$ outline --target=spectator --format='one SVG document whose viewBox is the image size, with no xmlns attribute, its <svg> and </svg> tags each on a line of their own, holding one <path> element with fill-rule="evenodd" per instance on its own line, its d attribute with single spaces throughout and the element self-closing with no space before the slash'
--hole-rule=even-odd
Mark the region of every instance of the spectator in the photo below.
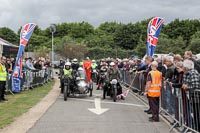
<svg viewBox="0 0 200 133">
<path fill-rule="evenodd" d="M 181 55 L 177 54 L 174 56 L 174 63 L 183 61 L 183 57 L 182 59 Z"/>
<path fill-rule="evenodd" d="M 200 107 L 199 105 L 200 97 L 199 95 L 194 95 L 195 90 L 200 90 L 200 76 L 198 72 L 194 68 L 194 63 L 190 60 L 186 59 L 188 60 L 184 60 L 183 65 L 183 69 L 184 73 L 183 78 L 183 83 L 182 87 L 185 91 L 189 91 L 189 96 L 192 104 L 191 104 L 193 109 L 194 121 L 194 125 L 196 130 L 200 131 L 200 121 L 199 117 L 200 117 L 199 113 Z"/>
<path fill-rule="evenodd" d="M 7 98 L 6 100 L 4 96 L 6 88 L 7 73 L 5 63 L 6 65 L 6 57 L 4 56 L 1 57 L 0 68 L 0 102 L 2 102 L 7 101 Z"/>
<path fill-rule="evenodd" d="M 28 70 L 35 70 L 35 69 L 32 62 L 32 58 L 30 57 L 26 60 L 25 64 L 25 68 Z"/>
<path fill-rule="evenodd" d="M 184 55 L 184 59 L 188 59 L 192 61 L 193 61 L 194 65 L 194 70 L 195 68 L 198 72 L 199 74 L 200 72 L 200 61 L 198 61 L 191 57 L 193 57 L 193 56 L 191 51 L 186 51 Z"/>
<path fill-rule="evenodd" d="M 149 95 L 148 96 L 149 102 L 150 107 L 152 111 L 152 117 L 149 118 L 149 121 L 156 122 L 160 121 L 159 120 L 159 98 L 161 94 L 161 89 L 162 83 L 161 85 L 162 79 L 162 73 L 157 70 L 158 64 L 156 61 L 153 61 L 151 64 L 151 66 L 152 70 L 148 73 L 147 80 L 146 88 L 145 90 L 145 94 Z"/>
<path fill-rule="evenodd" d="M 124 67 L 124 62 L 120 60 L 119 59 L 118 68 L 121 69 Z"/>
<path fill-rule="evenodd" d="M 50 67 L 51 65 L 50 59 L 48 58 L 47 57 L 45 64 L 45 66 Z"/>
<path fill-rule="evenodd" d="M 153 58 L 149 56 L 148 56 L 146 57 L 145 58 L 145 66 L 142 67 L 137 69 L 137 71 L 142 71 L 143 73 L 143 74 L 144 78 L 143 81 L 145 82 L 143 83 L 141 84 L 146 84 L 145 80 L 146 82 L 146 78 L 148 74 L 152 69 L 151 68 L 151 63 L 153 60 Z M 152 114 L 151 106 L 148 107 L 150 108 L 147 110 L 145 110 L 143 111 L 149 114 Z M 145 87 L 144 87 L 140 89 L 143 91 L 144 92 Z M 149 102 L 149 106 L 150 104 L 150 102 L 148 99 Z M 139 77 L 142 78 L 143 77 Z M 148 94 L 147 97 L 148 98 Z"/>
<path fill-rule="evenodd" d="M 35 69 L 32 62 L 33 61 L 31 57 L 30 57 L 26 60 L 25 65 L 25 70 L 29 71 L 27 73 L 27 85 L 28 89 L 26 90 L 31 89 L 33 89 L 32 85 L 33 79 L 33 77 L 31 73 L 32 70 L 36 70 Z"/>
<path fill-rule="evenodd" d="M 42 60 L 38 60 L 34 66 L 36 69 L 41 70 L 42 70 Z"/>
<path fill-rule="evenodd" d="M 183 62 L 179 61 L 181 62 L 176 62 L 175 65 L 177 73 L 175 74 L 174 75 L 174 81 L 173 79 L 172 83 L 170 83 L 173 88 L 177 88 L 181 88 L 182 84 L 183 76 Z M 176 89 L 176 96 L 177 96 L 175 100 L 175 116 L 176 120 L 180 121 L 178 120 L 180 120 L 179 117 L 179 110 L 180 112 L 179 108 L 178 97 L 178 93 L 179 93 L 181 92 L 178 90 Z M 183 104 L 184 108 L 183 109 L 184 112 L 186 112 L 186 104 Z M 184 113 L 184 119 L 186 122 L 186 113 Z M 186 95 L 185 94 L 185 92 L 183 91 L 181 91 L 182 92 L 182 96 Z M 183 101 L 185 102 L 186 100 L 183 96 Z M 175 121 L 171 124 L 174 125 L 176 122 Z M 178 126 L 177 124 L 176 126 Z"/>
<path fill-rule="evenodd" d="M 170 114 L 174 114 L 175 108 L 175 95 L 171 89 L 168 89 L 170 88 L 165 86 L 167 86 L 166 81 L 172 81 L 174 74 L 175 66 L 173 64 L 173 57 L 171 56 L 166 56 L 165 60 L 165 64 L 167 67 L 164 79 L 164 91 L 163 89 L 164 94 L 164 98 L 166 107 L 165 107 L 168 111 Z"/>
<path fill-rule="evenodd" d="M 11 58 L 12 66 L 12 71 L 14 69 L 15 63 L 15 58 Z"/>
<path fill-rule="evenodd" d="M 137 59 L 136 64 L 136 68 L 139 69 L 144 66 L 145 66 L 145 63 L 140 60 L 142 59 Z"/>
<path fill-rule="evenodd" d="M 164 79 L 167 80 L 168 78 L 170 81 L 173 77 L 174 72 L 175 68 L 173 64 L 173 57 L 171 56 L 167 56 L 165 60 L 165 64 L 167 67 L 167 68 Z"/>
<path fill-rule="evenodd" d="M 147 77 L 148 72 L 151 71 L 151 63 L 153 60 L 153 58 L 149 56 L 145 57 L 145 65 L 144 66 L 137 69 L 137 71 L 144 71 L 144 69 Z"/>
<path fill-rule="evenodd" d="M 8 57 L 6 64 L 6 69 L 9 74 L 11 74 L 13 69 L 12 70 L 13 66 L 12 68 L 12 63 L 10 59 Z"/>
</svg>

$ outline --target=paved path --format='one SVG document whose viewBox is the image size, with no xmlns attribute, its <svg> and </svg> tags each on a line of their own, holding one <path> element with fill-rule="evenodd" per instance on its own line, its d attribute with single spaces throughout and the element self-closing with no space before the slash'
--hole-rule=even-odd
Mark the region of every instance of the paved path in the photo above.
<svg viewBox="0 0 200 133">
<path fill-rule="evenodd" d="M 69 99 L 65 102 L 62 95 L 59 95 L 56 101 L 49 109 L 41 118 L 27 133 L 169 133 L 169 127 L 166 123 L 161 120 L 160 122 L 149 122 L 148 119 L 149 116 L 142 111 L 148 108 L 140 101 L 135 97 L 129 94 L 125 100 L 121 100 L 114 103 L 112 101 L 109 97 L 105 100 L 101 100 L 102 94 L 102 90 L 94 90 L 94 94 L 93 97 L 83 96 Z M 106 109 L 110 109 L 105 112 L 99 115 L 96 114 L 88 110 L 89 109 L 95 108 L 96 105 L 97 110 L 101 110 L 101 108 Z M 99 106 L 99 101 L 101 103 Z"/>
</svg>

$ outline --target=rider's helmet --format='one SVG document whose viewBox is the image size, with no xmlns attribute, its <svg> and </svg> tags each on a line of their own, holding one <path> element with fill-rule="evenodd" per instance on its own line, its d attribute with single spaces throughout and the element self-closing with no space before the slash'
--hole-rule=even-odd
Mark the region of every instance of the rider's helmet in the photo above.
<svg viewBox="0 0 200 133">
<path fill-rule="evenodd" d="M 112 62 L 111 61 L 110 66 L 114 66 L 115 64 L 116 63 Z"/>
<path fill-rule="evenodd" d="M 66 62 L 65 65 L 65 69 L 70 69 L 71 63 L 70 62 Z"/>
<path fill-rule="evenodd" d="M 94 60 L 92 60 L 92 63 L 96 63 L 96 61 Z"/>
<path fill-rule="evenodd" d="M 79 66 L 78 71 L 84 71 L 84 70 L 81 66 L 80 68 Z"/>
<path fill-rule="evenodd" d="M 72 63 L 77 64 L 78 62 L 78 61 L 75 57 L 72 61 Z"/>
</svg>

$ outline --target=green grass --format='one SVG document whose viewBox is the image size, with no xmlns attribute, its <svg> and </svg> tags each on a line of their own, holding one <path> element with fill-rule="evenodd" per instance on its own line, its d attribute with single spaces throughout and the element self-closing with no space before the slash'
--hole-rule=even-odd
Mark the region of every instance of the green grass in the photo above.
<svg viewBox="0 0 200 133">
<path fill-rule="evenodd" d="M 18 117 L 29 110 L 32 107 L 38 103 L 41 99 L 47 95 L 49 91 L 53 88 L 54 82 L 55 81 L 50 81 L 50 82 L 44 85 L 33 89 L 34 90 L 28 91 L 24 91 L 18 94 L 12 95 L 6 95 L 6 97 L 9 101 L 8 102 L 0 103 L 0 128 L 3 128 L 14 121 L 16 117 Z"/>
</svg>

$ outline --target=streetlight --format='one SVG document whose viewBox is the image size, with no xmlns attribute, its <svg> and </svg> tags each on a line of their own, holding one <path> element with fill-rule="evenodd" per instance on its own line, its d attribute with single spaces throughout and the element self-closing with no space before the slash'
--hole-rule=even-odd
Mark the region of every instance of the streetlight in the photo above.
<svg viewBox="0 0 200 133">
<path fill-rule="evenodd" d="M 54 34 L 56 31 L 56 26 L 53 24 L 52 23 L 50 27 L 50 31 L 52 34 L 52 67 L 54 67 L 53 63 L 54 59 L 54 47 L 53 49 L 54 43 Z M 53 70 L 52 72 L 52 77 L 54 77 Z"/>
<path fill-rule="evenodd" d="M 50 27 L 50 31 L 52 34 L 52 63 L 53 65 L 54 57 L 54 34 L 56 31 L 56 26 L 53 24 L 52 23 Z"/>
</svg>

